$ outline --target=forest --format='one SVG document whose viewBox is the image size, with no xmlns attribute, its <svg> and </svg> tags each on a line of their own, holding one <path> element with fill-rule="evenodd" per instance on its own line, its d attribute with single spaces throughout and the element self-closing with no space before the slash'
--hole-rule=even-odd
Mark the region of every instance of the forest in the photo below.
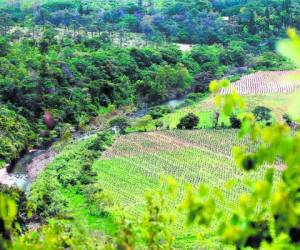
<svg viewBox="0 0 300 250">
<path fill-rule="evenodd" d="M 297 108 L 287 109 L 292 101 L 297 101 L 300 53 L 298 36 L 296 30 L 300 30 L 300 2 L 295 0 L 34 0 L 0 0 L 0 170 L 7 170 L 7 176 L 26 155 L 36 151 L 52 155 L 30 182 L 28 191 L 12 185 L 3 185 L 0 174 L 0 249 L 203 249 L 289 249 L 298 249 L 300 243 L 299 182 L 299 118 Z M 226 203 L 219 197 L 219 190 L 230 200 L 236 199 L 232 206 L 224 205 L 224 214 L 217 210 Z M 175 190 L 177 185 L 187 196 L 183 204 L 179 205 Z M 234 186 L 228 177 L 244 182 L 230 193 L 224 186 Z M 183 190 L 184 183 L 181 178 L 189 173 L 195 173 L 186 181 L 193 186 Z M 263 169 L 249 175 L 250 181 L 242 180 L 245 172 L 256 171 L 259 165 Z M 182 231 L 183 217 L 193 227 Z M 213 167 L 221 165 L 225 167 L 214 175 Z M 246 136 L 246 140 L 238 143 L 238 136 Z M 180 104 L 175 107 L 168 105 L 174 100 Z M 180 168 L 187 165 L 187 169 L 179 176 Z M 144 198 L 150 187 L 155 191 Z M 194 231 L 201 231 L 202 242 Z M 119 191 L 113 184 L 119 180 Z M 229 88 L 230 80 L 236 91 Z M 40 166 L 46 160 L 41 157 Z M 199 192 L 193 189 L 200 185 Z M 235 141 L 241 148 L 234 147 Z M 225 131 L 220 138 L 219 131 Z"/>
</svg>

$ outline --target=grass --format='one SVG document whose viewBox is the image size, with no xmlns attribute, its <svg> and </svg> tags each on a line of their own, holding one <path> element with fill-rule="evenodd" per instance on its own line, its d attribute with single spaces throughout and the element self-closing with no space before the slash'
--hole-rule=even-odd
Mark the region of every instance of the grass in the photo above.
<svg viewBox="0 0 300 250">
<path fill-rule="evenodd" d="M 296 119 L 299 115 L 299 102 L 297 97 L 293 97 L 298 93 L 278 93 L 274 94 L 250 95 L 244 96 L 246 102 L 245 111 L 251 111 L 257 106 L 264 106 L 270 108 L 275 119 L 282 122 L 282 116 L 286 113 L 290 114 L 292 118 Z M 179 122 L 181 118 L 191 112 L 195 114 L 199 117 L 200 121 L 197 128 L 212 128 L 213 124 L 213 121 L 216 110 L 214 106 L 214 100 L 212 96 L 210 96 L 205 99 L 195 103 L 193 105 L 175 110 L 175 111 L 170 114 L 164 116 L 161 119 L 165 127 L 175 128 Z M 223 115 L 221 115 L 219 119 L 218 126 L 221 127 L 228 127 L 230 124 L 229 118 Z M 150 130 L 154 130 L 154 122 L 146 129 Z"/>
<path fill-rule="evenodd" d="M 247 175 L 236 167 L 231 156 L 231 147 L 236 144 L 244 144 L 245 141 L 238 142 L 235 130 L 204 130 L 184 131 L 174 130 L 172 131 L 156 132 L 132 134 L 120 137 L 111 148 L 104 153 L 101 159 L 95 162 L 93 168 L 98 174 L 98 181 L 102 186 L 105 192 L 109 192 L 116 202 L 130 214 L 136 217 L 140 215 L 144 205 L 144 193 L 160 189 L 160 177 L 163 175 L 172 176 L 179 182 L 180 190 L 177 202 L 180 203 L 184 190 L 185 183 L 190 183 L 195 187 L 202 183 L 208 184 L 211 188 L 218 188 L 225 194 L 225 202 L 218 205 L 225 211 L 229 211 L 236 206 L 235 202 L 241 193 L 247 190 L 247 188 L 243 181 Z M 188 229 L 184 227 L 184 214 L 177 212 L 178 221 L 174 230 L 177 236 L 176 243 L 176 247 L 188 246 L 197 244 L 194 237 L 195 229 Z M 251 174 L 249 178 L 254 179 L 262 178 L 265 168 L 261 168 L 260 170 Z M 225 185 L 233 179 L 235 179 L 236 185 L 231 189 L 227 189 Z"/>
<path fill-rule="evenodd" d="M 300 93 L 294 92 L 296 93 L 278 93 L 270 94 L 250 95 L 244 96 L 246 103 L 244 111 L 251 111 L 257 106 L 264 106 L 270 108 L 272 111 L 273 118 L 276 120 L 281 121 L 284 114 L 288 114 L 295 119 L 300 116 L 299 105 L 299 101 L 296 95 Z M 181 118 L 189 113 L 193 113 L 199 117 L 199 123 L 197 127 L 199 129 L 211 129 L 213 126 L 213 122 L 215 114 L 217 110 L 214 106 L 214 96 L 208 96 L 203 99 L 192 104 L 186 107 L 175 109 L 172 113 L 165 115 L 161 118 L 159 120 L 163 122 L 163 127 L 173 129 L 179 124 Z M 219 118 L 218 125 L 219 128 L 230 127 L 230 123 L 229 118 L 222 114 L 221 114 Z M 140 131 L 144 131 L 144 127 L 134 125 L 128 129 L 128 132 Z M 155 121 L 150 122 L 146 127 L 146 131 L 155 131 Z"/>
<path fill-rule="evenodd" d="M 88 203 L 84 195 L 79 193 L 77 188 L 62 188 L 61 193 L 64 198 L 67 202 L 67 209 L 76 220 L 78 222 L 88 227 L 89 230 L 98 231 L 106 234 L 113 235 L 117 229 L 113 218 L 109 215 L 105 216 L 93 215 L 87 206 Z"/>
<path fill-rule="evenodd" d="M 175 112 L 167 115 L 160 119 L 164 123 L 164 127 L 176 128 L 176 127 L 180 121 L 180 119 L 189 113 L 193 113 L 199 117 L 199 123 L 197 127 L 198 128 L 212 128 L 213 124 L 213 120 L 214 118 L 215 112 L 211 110 L 204 110 L 198 109 L 197 105 L 193 105 L 188 107 L 176 110 Z M 219 119 L 219 121 L 218 126 L 222 126 L 222 123 L 225 126 L 229 126 L 229 119 L 223 115 L 221 115 Z"/>
<path fill-rule="evenodd" d="M 247 107 L 249 110 L 253 110 L 256 106 L 260 105 L 261 106 L 265 106 L 271 108 L 275 117 L 278 119 L 276 120 L 282 120 L 282 116 L 286 113 L 290 114 L 292 118 L 296 119 L 300 116 L 299 109 L 299 92 L 294 92 L 296 93 L 282 94 L 271 94 L 257 95 L 245 96 L 245 99 L 247 103 Z"/>
</svg>

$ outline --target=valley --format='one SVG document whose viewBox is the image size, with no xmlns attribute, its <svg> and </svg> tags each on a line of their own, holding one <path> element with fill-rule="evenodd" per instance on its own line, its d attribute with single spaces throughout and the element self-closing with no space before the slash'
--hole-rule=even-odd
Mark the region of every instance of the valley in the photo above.
<svg viewBox="0 0 300 250">
<path fill-rule="evenodd" d="M 0 250 L 82 250 L 170 250 L 175 249 L 210 250 L 298 250 L 300 246 L 300 212 L 299 208 L 300 172 L 300 52 L 299 48 L 300 4 L 295 0 L 96 0 L 0 0 Z"/>
</svg>

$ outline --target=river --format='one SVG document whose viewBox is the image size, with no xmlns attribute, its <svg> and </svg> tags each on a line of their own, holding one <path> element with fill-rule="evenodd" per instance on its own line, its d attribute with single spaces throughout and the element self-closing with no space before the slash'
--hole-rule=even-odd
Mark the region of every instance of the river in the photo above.
<svg viewBox="0 0 300 250">
<path fill-rule="evenodd" d="M 32 150 L 22 155 L 18 161 L 14 164 L 0 170 L 0 184 L 16 187 L 26 192 L 30 190 L 30 185 L 37 177 L 40 172 L 52 161 L 56 154 L 51 148 L 51 146 L 47 147 L 49 148 L 43 149 Z M 166 102 L 162 104 L 171 108 L 175 109 L 185 102 L 186 97 L 180 97 L 182 98 L 173 99 Z M 129 119 L 134 119 L 139 118 L 145 116 L 148 112 L 150 108 L 142 108 L 129 115 Z M 73 139 L 83 139 L 99 131 L 95 129 L 87 134 L 82 134 L 78 132 L 73 132 Z"/>
</svg>

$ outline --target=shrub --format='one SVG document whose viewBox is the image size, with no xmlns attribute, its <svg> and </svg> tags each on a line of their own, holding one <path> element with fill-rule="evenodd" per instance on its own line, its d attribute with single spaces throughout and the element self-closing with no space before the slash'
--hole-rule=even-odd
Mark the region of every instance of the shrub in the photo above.
<svg viewBox="0 0 300 250">
<path fill-rule="evenodd" d="M 171 109 L 169 107 L 165 106 L 156 106 L 158 107 L 154 107 L 149 110 L 149 114 L 152 118 L 153 119 L 157 119 L 163 117 L 163 115 L 170 113 L 171 113 Z"/>
<path fill-rule="evenodd" d="M 145 115 L 147 116 L 142 117 L 137 120 L 137 124 L 135 124 L 139 127 L 143 128 L 143 130 L 140 130 L 145 132 L 147 131 L 147 127 L 152 121 L 152 117 L 149 115 Z"/>
<path fill-rule="evenodd" d="M 155 125 L 157 131 L 158 129 L 163 127 L 163 122 L 158 120 L 158 121 L 155 122 Z"/>
<path fill-rule="evenodd" d="M 268 108 L 263 106 L 257 106 L 252 112 L 254 115 L 256 119 L 256 121 L 261 122 L 266 121 L 264 122 L 268 122 L 272 117 L 271 113 L 271 109 Z"/>
<path fill-rule="evenodd" d="M 130 125 L 128 118 L 124 116 L 118 116 L 114 118 L 110 121 L 109 125 L 112 127 L 116 127 L 122 135 L 123 134 L 124 134 L 126 130 Z"/>
<path fill-rule="evenodd" d="M 237 129 L 241 128 L 241 120 L 237 118 L 238 117 L 234 114 L 230 116 L 230 123 L 232 128 Z"/>
<path fill-rule="evenodd" d="M 285 114 L 284 113 L 283 118 L 287 125 L 291 127 L 293 123 L 293 121 L 291 117 L 287 114 Z"/>
<path fill-rule="evenodd" d="M 177 126 L 178 129 L 193 129 L 197 126 L 199 122 L 199 118 L 194 114 L 192 113 L 190 113 L 184 117 L 180 120 L 180 122 Z"/>
</svg>

